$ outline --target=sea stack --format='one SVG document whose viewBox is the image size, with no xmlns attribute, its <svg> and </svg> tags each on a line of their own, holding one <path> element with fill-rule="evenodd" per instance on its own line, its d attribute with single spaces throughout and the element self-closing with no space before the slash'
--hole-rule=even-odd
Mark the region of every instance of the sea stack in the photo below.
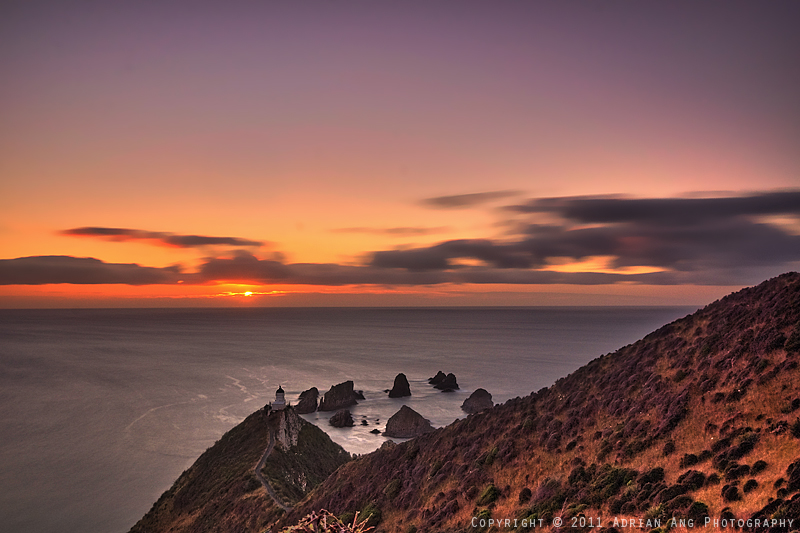
<svg viewBox="0 0 800 533">
<path fill-rule="evenodd" d="M 442 382 L 446 377 L 446 376 L 441 370 L 439 371 L 438 371 L 436 375 L 428 379 L 429 384 L 434 385 L 436 385 Z"/>
<path fill-rule="evenodd" d="M 461 409 L 468 413 L 472 414 L 493 407 L 492 395 L 483 388 L 479 388 L 472 393 L 461 405 Z"/>
<path fill-rule="evenodd" d="M 319 392 L 316 387 L 312 387 L 312 388 L 302 392 L 299 397 L 298 403 L 294 410 L 300 414 L 307 414 L 317 411 Z"/>
<path fill-rule="evenodd" d="M 445 378 L 438 383 L 434 385 L 435 388 L 443 391 L 444 392 L 452 392 L 459 389 L 457 382 L 456 377 L 453 373 L 448 373 Z"/>
<path fill-rule="evenodd" d="M 389 398 L 395 398 L 411 396 L 410 386 L 406 377 L 404 373 L 399 373 L 395 378 L 393 387 L 389 393 Z"/>
<path fill-rule="evenodd" d="M 363 395 L 353 390 L 354 385 L 353 381 L 348 381 L 333 386 L 325 394 L 320 401 L 318 411 L 334 411 L 352 406 L 357 404 L 357 399 L 363 399 Z"/>
<path fill-rule="evenodd" d="M 343 409 L 336 412 L 329 420 L 329 424 L 334 427 L 340 428 L 345 427 L 354 427 L 354 421 L 350 412 L 346 409 Z"/>
<path fill-rule="evenodd" d="M 401 409 L 388 420 L 384 434 L 385 436 L 399 438 L 412 438 L 434 431 L 429 421 L 412 409 L 404 405 Z"/>
</svg>

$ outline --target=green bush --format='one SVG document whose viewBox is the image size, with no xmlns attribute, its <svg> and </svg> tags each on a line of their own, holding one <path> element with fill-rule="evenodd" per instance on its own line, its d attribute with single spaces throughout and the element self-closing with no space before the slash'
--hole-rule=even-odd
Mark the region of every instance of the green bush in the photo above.
<svg viewBox="0 0 800 533">
<path fill-rule="evenodd" d="M 494 502 L 498 499 L 500 495 L 500 491 L 493 484 L 489 484 L 484 490 L 481 494 L 476 503 L 480 506 L 485 506 L 490 504 Z"/>
<path fill-rule="evenodd" d="M 374 527 L 378 525 L 382 520 L 382 514 L 380 509 L 375 502 L 371 502 L 364 507 L 359 515 L 359 520 L 363 520 L 366 521 L 365 527 Z"/>
<path fill-rule="evenodd" d="M 402 482 L 398 479 L 394 479 L 387 484 L 383 491 L 383 492 L 390 500 L 395 498 L 399 493 L 402 487 Z"/>
</svg>

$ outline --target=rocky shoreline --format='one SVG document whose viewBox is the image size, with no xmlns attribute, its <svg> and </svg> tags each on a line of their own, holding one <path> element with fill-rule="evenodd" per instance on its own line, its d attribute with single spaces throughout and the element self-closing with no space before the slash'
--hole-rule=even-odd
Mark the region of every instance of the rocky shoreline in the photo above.
<svg viewBox="0 0 800 533">
<path fill-rule="evenodd" d="M 364 426 L 371 425 L 364 415 L 360 421 L 355 420 L 350 409 L 363 401 L 368 401 L 375 398 L 366 398 L 362 390 L 357 390 L 353 381 L 349 380 L 332 386 L 321 396 L 318 387 L 312 387 L 300 393 L 295 409 L 298 414 L 312 414 L 316 412 L 335 412 L 328 419 L 328 425 L 337 428 L 351 428 L 357 425 Z M 435 428 L 427 418 L 404 403 L 387 421 L 383 430 L 374 427 L 369 433 L 378 436 L 403 439 L 413 438 L 433 431 Z M 469 415 L 480 412 L 493 406 L 492 395 L 483 388 L 478 388 L 461 404 L 461 409 Z M 460 390 L 455 374 L 440 371 L 426 380 L 431 387 L 444 393 L 450 393 Z M 389 398 L 398 399 L 413 397 L 406 373 L 398 373 L 395 377 L 391 388 L 383 389 Z M 380 424 L 380 419 L 374 419 L 374 425 Z"/>
</svg>

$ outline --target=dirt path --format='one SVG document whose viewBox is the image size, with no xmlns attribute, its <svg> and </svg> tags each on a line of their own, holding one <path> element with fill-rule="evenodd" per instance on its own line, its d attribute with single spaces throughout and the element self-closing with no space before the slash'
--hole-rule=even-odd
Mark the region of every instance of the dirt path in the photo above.
<svg viewBox="0 0 800 533">
<path fill-rule="evenodd" d="M 271 428 L 269 432 L 270 440 L 262 456 L 255 469 L 255 475 L 264 487 L 269 495 L 275 503 L 277 505 L 288 513 L 293 507 L 285 503 L 279 498 L 271 486 L 268 480 L 264 478 L 261 472 L 265 464 L 267 458 L 273 449 L 275 444 L 275 433 Z"/>
</svg>

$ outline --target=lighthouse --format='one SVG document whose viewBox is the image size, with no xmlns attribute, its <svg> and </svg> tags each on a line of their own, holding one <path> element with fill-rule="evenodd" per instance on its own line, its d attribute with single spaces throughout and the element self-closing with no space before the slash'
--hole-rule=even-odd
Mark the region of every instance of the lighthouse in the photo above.
<svg viewBox="0 0 800 533">
<path fill-rule="evenodd" d="M 284 391 L 280 385 L 276 392 L 276 396 L 275 401 L 271 403 L 272 410 L 283 410 L 286 406 Z"/>
</svg>

